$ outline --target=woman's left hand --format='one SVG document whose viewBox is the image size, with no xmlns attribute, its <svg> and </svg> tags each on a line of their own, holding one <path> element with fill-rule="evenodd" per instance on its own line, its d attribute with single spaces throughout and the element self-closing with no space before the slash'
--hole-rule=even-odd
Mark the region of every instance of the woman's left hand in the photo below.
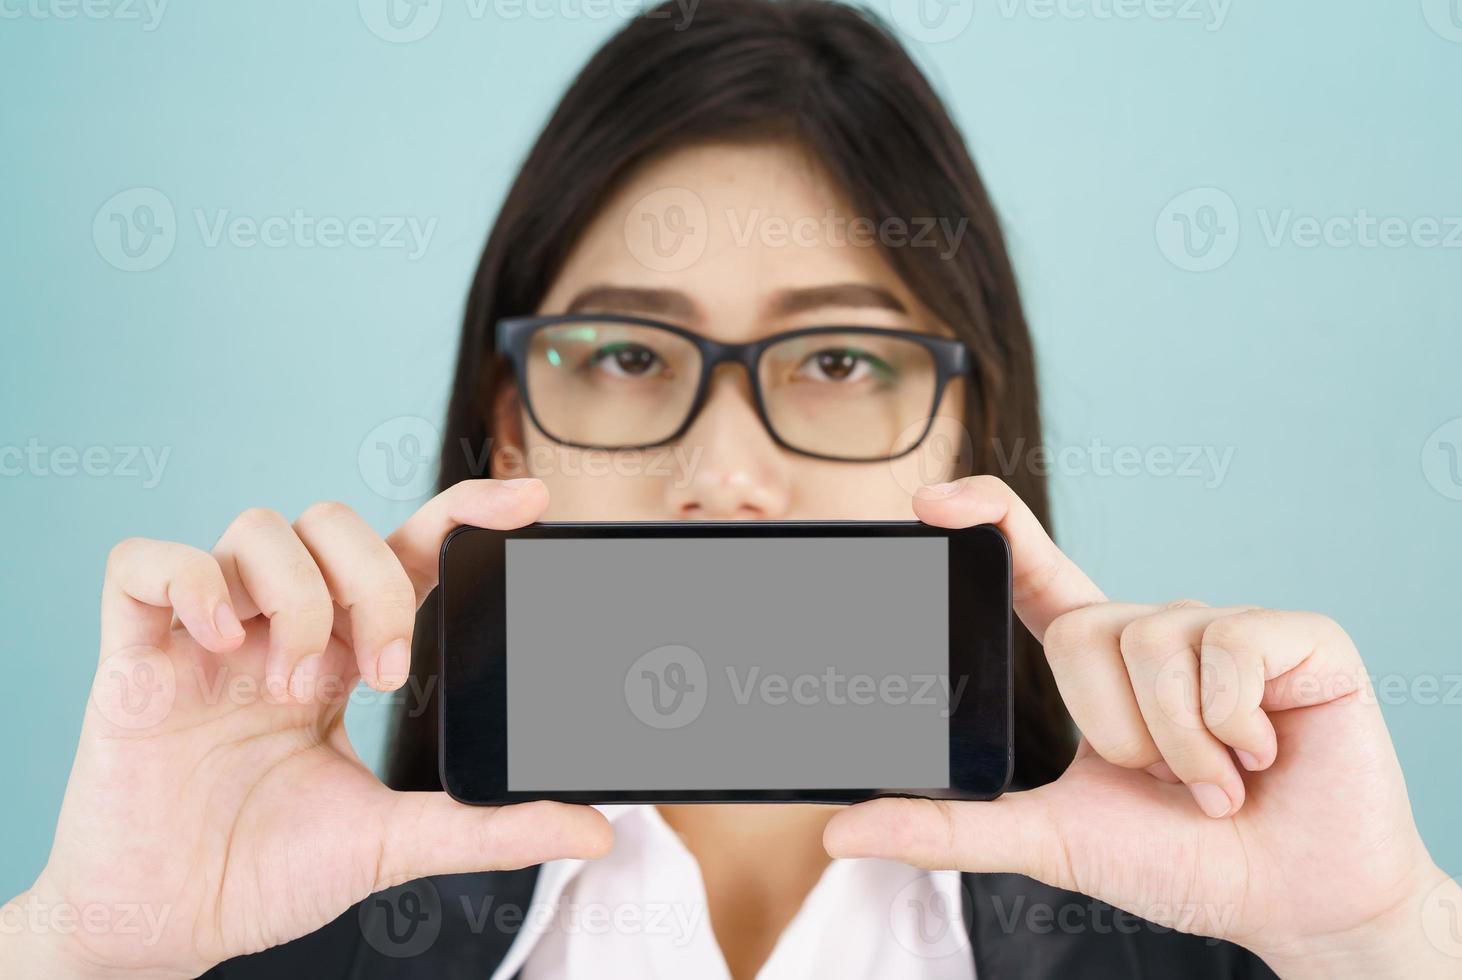
<svg viewBox="0 0 1462 980">
<path fill-rule="evenodd" d="M 1031 512 L 1004 483 L 990 476 L 919 491 L 914 511 L 926 523 L 950 528 L 996 523 L 1010 541 L 1015 612 L 1043 644 L 1066 705 L 1083 735 L 1075 760 L 1055 783 L 985 803 L 885 798 L 849 808 L 829 822 L 824 843 L 834 857 L 883 857 L 930 868 L 1019 873 L 1088 895 L 1165 926 L 1234 941 L 1258 953 L 1282 976 L 1408 973 L 1412 979 L 1462 973 L 1462 963 L 1426 937 L 1425 908 L 1462 909 L 1462 890 L 1434 865 L 1416 829 L 1398 761 L 1357 649 L 1340 626 L 1322 615 L 1251 608 L 1211 608 L 1191 600 L 1159 606 L 1113 603 L 1056 547 Z"/>
</svg>

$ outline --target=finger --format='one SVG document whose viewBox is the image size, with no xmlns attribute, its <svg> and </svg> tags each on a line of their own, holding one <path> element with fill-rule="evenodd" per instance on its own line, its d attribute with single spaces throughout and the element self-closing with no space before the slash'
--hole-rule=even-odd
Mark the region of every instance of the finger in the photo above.
<svg viewBox="0 0 1462 980">
<path fill-rule="evenodd" d="M 207 650 L 220 654 L 236 648 L 244 638 L 244 630 L 230 602 L 226 582 L 217 561 L 204 551 L 178 543 L 132 538 L 119 543 L 109 554 L 103 591 L 101 615 L 103 655 L 133 646 L 164 647 L 174 612 L 192 637 Z"/>
<path fill-rule="evenodd" d="M 341 503 L 327 502 L 311 505 L 294 524 L 295 532 L 313 556 L 333 600 L 349 614 L 350 637 L 361 676 L 379 690 L 397 689 L 409 673 L 411 640 L 417 604 L 414 587 L 394 552 L 357 513 Z M 313 686 L 324 659 L 319 654 L 300 662 L 290 683 L 298 682 L 302 689 Z"/>
<path fill-rule="evenodd" d="M 1368 693 L 1371 687 L 1360 654 L 1344 629 L 1332 619 L 1317 613 L 1254 609 L 1212 623 L 1201 640 L 1204 658 L 1231 658 L 1241 663 L 1257 661 L 1265 683 L 1262 699 L 1254 710 L 1273 712 L 1328 703 L 1359 693 Z"/>
<path fill-rule="evenodd" d="M 1227 817 L 1243 806 L 1246 788 L 1226 745 L 1208 729 L 1202 715 L 1199 653 L 1203 632 L 1212 621 L 1232 614 L 1232 610 L 1203 608 L 1167 608 L 1135 620 L 1123 629 L 1118 642 L 1144 722 L 1167 767 L 1185 784 L 1204 813 L 1213 818 Z"/>
<path fill-rule="evenodd" d="M 561 858 L 593 859 L 605 855 L 612 845 L 613 833 L 606 818 L 592 807 L 543 801 L 500 807 L 475 807 L 461 804 L 440 792 L 392 793 L 387 816 L 376 891 L 426 876 L 519 868 Z"/>
<path fill-rule="evenodd" d="M 414 585 L 418 605 L 437 584 L 441 546 L 447 535 L 459 525 L 506 530 L 522 527 L 538 519 L 548 505 L 548 491 L 541 480 L 527 478 L 505 481 L 485 479 L 464 481 L 445 490 L 424 505 L 386 539 Z"/>
<path fill-rule="evenodd" d="M 928 869 L 955 869 L 966 872 L 1023 874 L 1064 889 L 1076 887 L 1052 818 L 1046 788 L 1009 794 L 990 802 L 965 802 L 902 798 L 885 798 L 858 804 L 836 813 L 824 828 L 824 848 L 833 858 L 880 858 L 899 861 Z"/>
<path fill-rule="evenodd" d="M 1012 597 L 1017 615 L 1038 640 L 1042 640 L 1049 624 L 1059 616 L 1074 609 L 1105 601 L 1103 593 L 1070 558 L 1059 550 L 1029 508 L 1001 479 L 983 474 L 946 484 L 920 488 L 914 499 L 914 511 L 921 521 L 940 527 L 961 528 L 988 522 L 997 526 L 1008 539 L 1012 562 Z"/>
<path fill-rule="evenodd" d="M 1120 649 L 1121 632 L 1132 622 L 1161 608 L 1153 605 L 1110 603 L 1083 607 L 1064 614 L 1052 621 L 1045 634 L 1044 648 L 1060 693 L 1071 716 L 1093 751 L 1114 765 L 1132 769 L 1150 769 L 1163 759 L 1149 732 L 1133 690 L 1132 683 Z M 1153 774 L 1169 778 L 1163 769 Z"/>
<path fill-rule="evenodd" d="M 241 578 L 233 555 L 220 553 L 216 544 L 212 554 L 219 565 L 229 591 L 230 600 L 237 615 L 243 622 L 247 622 L 261 615 L 261 611 L 257 606 Z"/>
<path fill-rule="evenodd" d="M 289 683 L 296 666 L 305 658 L 325 652 L 334 623 L 335 610 L 325 581 L 313 558 L 290 524 L 278 513 L 265 509 L 254 509 L 241 514 L 226 531 L 213 552 L 223 567 L 233 566 L 236 577 L 259 612 L 269 619 L 269 647 L 264 666 L 265 686 L 276 697 L 290 696 Z"/>
<path fill-rule="evenodd" d="M 1238 643 L 1234 622 L 1248 613 L 1215 619 L 1205 628 L 1199 647 L 1200 701 L 1203 720 L 1209 731 L 1231 748 L 1245 770 L 1259 771 L 1269 768 L 1277 758 L 1278 742 L 1274 728 L 1262 706 L 1267 681 L 1263 654 L 1247 639 Z"/>
</svg>

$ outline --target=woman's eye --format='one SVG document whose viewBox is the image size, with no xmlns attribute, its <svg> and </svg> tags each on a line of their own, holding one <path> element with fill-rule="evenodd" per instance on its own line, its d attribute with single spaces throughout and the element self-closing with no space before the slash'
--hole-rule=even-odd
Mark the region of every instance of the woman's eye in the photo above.
<svg viewBox="0 0 1462 980">
<path fill-rule="evenodd" d="M 611 376 L 625 378 L 639 378 L 647 376 L 654 372 L 658 366 L 663 366 L 662 359 L 651 349 L 642 345 L 627 343 L 607 346 L 596 351 L 591 360 L 592 366 L 604 371 Z"/>
<path fill-rule="evenodd" d="M 797 369 L 796 376 L 817 381 L 849 383 L 873 377 L 887 377 L 892 371 L 881 360 L 865 352 L 846 349 L 829 349 L 816 352 L 808 356 Z"/>
</svg>

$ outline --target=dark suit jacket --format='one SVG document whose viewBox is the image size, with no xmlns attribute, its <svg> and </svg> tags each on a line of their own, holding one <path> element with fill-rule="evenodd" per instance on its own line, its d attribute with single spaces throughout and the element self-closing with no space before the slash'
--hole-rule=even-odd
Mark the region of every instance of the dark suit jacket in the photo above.
<svg viewBox="0 0 1462 980">
<path fill-rule="evenodd" d="M 376 980 L 423 978 L 486 980 L 505 956 L 530 905 L 538 867 L 509 872 L 469 874 L 423 879 L 374 895 L 313 934 L 264 952 L 228 961 L 205 975 L 213 980 L 284 980 L 295 977 Z M 978 980 L 1065 980 L 1069 978 L 1120 980 L 1267 978 L 1275 976 L 1259 958 L 1234 945 L 1184 934 L 1155 925 L 1077 893 L 1059 890 L 1015 874 L 964 874 L 964 911 Z"/>
</svg>

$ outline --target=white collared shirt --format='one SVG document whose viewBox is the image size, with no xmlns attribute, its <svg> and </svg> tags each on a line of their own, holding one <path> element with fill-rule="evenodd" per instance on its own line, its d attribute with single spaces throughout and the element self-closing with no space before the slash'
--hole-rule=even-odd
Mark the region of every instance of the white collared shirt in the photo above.
<svg viewBox="0 0 1462 980">
<path fill-rule="evenodd" d="M 704 887 L 697 861 L 653 805 L 599 806 L 615 827 L 615 844 L 609 855 L 597 861 L 559 860 L 542 866 L 523 926 L 491 980 L 510 980 L 521 968 L 523 980 L 577 980 L 581 978 L 701 978 L 730 980 L 729 970 L 711 927 Z M 928 872 L 889 860 L 832 860 L 778 940 L 756 980 L 804 980 L 808 977 L 869 978 L 897 977 L 912 980 L 974 980 L 974 967 L 962 911 L 960 882 L 957 872 Z"/>
</svg>

